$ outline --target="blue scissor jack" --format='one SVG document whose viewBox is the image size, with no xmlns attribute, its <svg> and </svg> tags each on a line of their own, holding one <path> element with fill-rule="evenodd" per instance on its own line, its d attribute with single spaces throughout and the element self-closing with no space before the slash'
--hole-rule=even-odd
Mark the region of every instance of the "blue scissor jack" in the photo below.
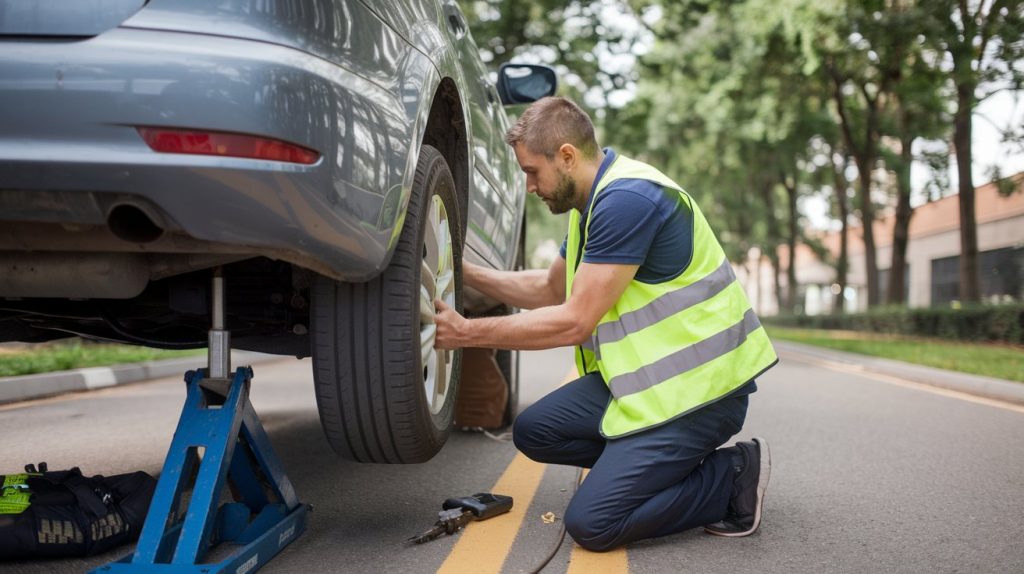
<svg viewBox="0 0 1024 574">
<path fill-rule="evenodd" d="M 213 282 L 213 325 L 209 337 L 209 363 L 207 369 L 185 373 L 188 389 L 185 404 L 134 553 L 92 572 L 251 573 L 262 566 L 303 532 L 310 507 L 299 502 L 286 475 L 249 400 L 249 387 L 253 373 L 251 367 L 241 367 L 230 373 L 230 336 L 224 328 L 224 287 L 220 269 L 215 270 Z M 187 506 L 183 509 L 183 498 L 195 476 Z M 219 504 L 224 493 L 229 493 L 233 502 Z"/>
</svg>

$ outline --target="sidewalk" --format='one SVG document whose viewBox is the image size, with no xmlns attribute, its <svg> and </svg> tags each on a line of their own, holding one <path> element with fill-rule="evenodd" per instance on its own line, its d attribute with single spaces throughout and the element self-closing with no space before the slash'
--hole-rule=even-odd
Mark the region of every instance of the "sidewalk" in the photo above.
<svg viewBox="0 0 1024 574">
<path fill-rule="evenodd" d="M 781 340 L 772 340 L 782 360 L 789 359 L 820 364 L 829 364 L 897 377 L 906 380 L 930 385 L 986 398 L 1024 405 L 1024 383 L 945 370 L 887 359 L 845 352 Z"/>
<path fill-rule="evenodd" d="M 206 357 L 202 355 L 198 356 L 100 367 L 93 367 L 64 371 L 0 378 L 0 404 L 40 398 L 67 393 L 90 390 L 145 381 L 150 379 L 174 376 L 182 377 L 186 371 L 206 366 Z M 244 351 L 232 351 L 231 365 L 250 365 L 256 363 L 286 359 L 289 357 Z"/>
</svg>

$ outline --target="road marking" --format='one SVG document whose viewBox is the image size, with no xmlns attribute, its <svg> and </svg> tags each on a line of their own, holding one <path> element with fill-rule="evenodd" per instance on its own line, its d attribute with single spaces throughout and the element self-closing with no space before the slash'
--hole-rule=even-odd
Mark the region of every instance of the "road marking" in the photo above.
<svg viewBox="0 0 1024 574">
<path fill-rule="evenodd" d="M 547 467 L 531 460 L 518 452 L 491 491 L 511 496 L 516 500 L 513 509 L 506 515 L 482 522 L 473 522 L 467 525 L 438 571 L 439 574 L 461 574 L 467 572 L 478 574 L 500 573 L 503 565 L 520 529 Z M 567 574 L 614 573 L 628 573 L 628 564 L 625 546 L 605 553 L 590 552 L 573 543 Z M 573 366 L 561 381 L 560 387 L 578 378 L 577 371 Z M 488 549 L 485 553 L 479 549 Z"/>
<path fill-rule="evenodd" d="M 509 513 L 486 521 L 469 523 L 438 571 L 442 574 L 460 574 L 471 572 L 476 574 L 499 573 L 520 528 L 546 469 L 546 465 L 535 462 L 518 452 L 515 457 L 494 486 L 491 492 L 512 496 L 515 504 Z"/>
<path fill-rule="evenodd" d="M 508 514 L 482 522 L 472 522 L 467 525 L 438 571 L 439 574 L 486 573 L 499 573 L 521 527 L 547 466 L 536 462 L 518 452 L 492 489 L 494 493 L 512 496 L 515 502 L 513 508 Z M 577 373 L 573 367 L 561 382 L 560 386 L 574 379 Z M 487 548 L 487 552 L 479 552 L 480 548 Z"/>
<path fill-rule="evenodd" d="M 574 543 L 567 574 L 621 573 L 628 574 L 628 559 L 625 545 L 608 552 L 591 552 Z"/>
<path fill-rule="evenodd" d="M 621 546 L 611 551 L 601 553 L 589 551 L 574 543 L 571 554 L 567 574 L 617 573 L 628 574 L 628 558 L 625 546 Z M 584 469 L 581 479 L 585 479 L 588 470 Z"/>
<path fill-rule="evenodd" d="M 989 398 L 908 380 L 894 376 L 871 372 L 859 365 L 849 365 L 830 361 L 823 359 L 809 358 L 802 355 L 786 353 L 782 356 L 801 362 L 837 371 L 864 377 L 885 383 L 926 392 L 969 402 L 998 408 L 1024 414 L 1024 406 Z"/>
</svg>

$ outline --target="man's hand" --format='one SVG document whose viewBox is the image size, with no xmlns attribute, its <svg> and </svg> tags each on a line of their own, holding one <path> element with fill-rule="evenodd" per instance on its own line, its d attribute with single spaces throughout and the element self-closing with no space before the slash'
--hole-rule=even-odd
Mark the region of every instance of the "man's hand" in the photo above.
<svg viewBox="0 0 1024 574">
<path fill-rule="evenodd" d="M 434 319 L 436 327 L 435 338 L 435 348 L 448 350 L 460 348 L 464 345 L 460 342 L 463 341 L 460 335 L 467 328 L 468 320 L 461 316 L 456 310 L 449 307 L 441 300 L 435 300 L 436 313 Z"/>
</svg>

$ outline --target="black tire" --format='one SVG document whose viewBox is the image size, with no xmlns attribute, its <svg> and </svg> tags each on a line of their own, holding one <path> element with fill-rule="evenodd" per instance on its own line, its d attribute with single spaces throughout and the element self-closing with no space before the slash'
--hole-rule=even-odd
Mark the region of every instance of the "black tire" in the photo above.
<svg viewBox="0 0 1024 574">
<path fill-rule="evenodd" d="M 508 399 L 503 419 L 503 425 L 507 426 L 513 423 L 518 413 L 519 392 L 520 382 L 519 378 L 520 370 L 520 351 L 498 349 L 495 358 L 498 366 L 508 385 Z M 520 235 L 517 249 L 514 270 L 525 270 L 526 236 L 526 221 L 524 213 L 521 223 Z M 518 313 L 518 309 L 505 306 L 502 314 Z"/>
<path fill-rule="evenodd" d="M 445 395 L 438 395 L 439 410 L 432 412 L 425 385 L 430 360 L 425 364 L 421 352 L 421 271 L 430 246 L 443 241 L 425 243 L 432 209 L 447 212 L 446 227 L 450 234 L 454 307 L 462 312 L 461 262 L 463 238 L 455 185 L 446 161 L 435 148 L 422 146 L 403 228 L 389 267 L 379 277 L 364 283 L 346 283 L 319 276 L 313 286 L 311 325 L 315 390 L 322 427 L 331 446 L 341 457 L 358 462 L 393 463 L 419 463 L 430 459 L 443 447 L 452 425 L 462 351 L 448 352 L 450 377 Z M 439 197 L 443 210 L 436 206 L 433 197 Z"/>
</svg>

